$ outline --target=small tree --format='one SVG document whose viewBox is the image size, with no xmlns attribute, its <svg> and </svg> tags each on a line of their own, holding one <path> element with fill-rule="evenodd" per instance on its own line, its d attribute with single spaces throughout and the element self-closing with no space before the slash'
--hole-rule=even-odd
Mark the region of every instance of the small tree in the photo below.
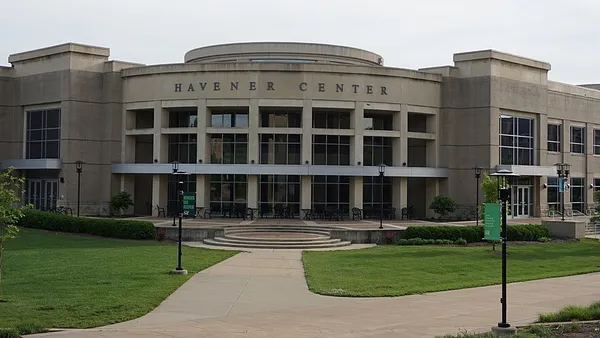
<svg viewBox="0 0 600 338">
<path fill-rule="evenodd" d="M 483 203 L 500 203 L 499 194 L 499 189 L 508 187 L 506 180 L 499 177 L 493 177 L 484 171 L 483 178 L 480 184 L 483 194 L 484 199 Z M 479 209 L 480 219 L 483 219 L 484 211 L 484 205 L 482 204 Z"/>
<path fill-rule="evenodd" d="M 450 197 L 443 195 L 437 195 L 433 200 L 429 208 L 433 210 L 438 216 L 438 220 L 450 213 L 454 212 L 456 209 L 456 204 Z"/>
<path fill-rule="evenodd" d="M 590 221 L 595 223 L 600 222 L 600 216 L 598 216 L 599 213 L 600 215 L 600 190 L 596 191 L 595 191 L 593 197 L 594 195 L 595 210 L 597 215 L 591 218 Z"/>
<path fill-rule="evenodd" d="M 19 230 L 15 224 L 23 217 L 23 211 L 25 207 L 15 207 L 15 203 L 19 203 L 20 199 L 17 193 L 23 184 L 24 180 L 14 175 L 13 174 L 13 168 L 10 168 L 4 172 L 0 172 L 0 301 L 3 301 L 2 277 L 2 273 L 4 254 L 4 245 L 6 241 L 15 238 Z"/>
<path fill-rule="evenodd" d="M 122 216 L 124 211 L 131 206 L 135 205 L 134 204 L 130 193 L 123 191 L 118 194 L 113 196 L 110 201 L 111 210 L 116 211 Z"/>
</svg>

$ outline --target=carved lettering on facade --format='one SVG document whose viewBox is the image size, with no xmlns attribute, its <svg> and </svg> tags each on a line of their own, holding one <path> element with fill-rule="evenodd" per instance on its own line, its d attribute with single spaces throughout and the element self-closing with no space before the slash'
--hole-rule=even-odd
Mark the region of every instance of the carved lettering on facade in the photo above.
<svg viewBox="0 0 600 338">
<path fill-rule="evenodd" d="M 326 92 L 328 87 L 331 91 L 335 86 L 335 93 L 344 93 L 345 85 L 348 85 L 352 87 L 351 93 L 356 94 L 363 93 L 369 95 L 375 95 L 378 93 L 382 96 L 386 96 L 388 95 L 386 86 L 365 85 L 363 88 L 358 84 L 348 84 L 341 83 L 327 84 L 323 82 L 319 82 L 314 84 L 310 84 L 306 82 L 302 82 L 298 84 L 298 89 L 302 92 L 310 90 L 318 92 Z M 268 91 L 276 91 L 276 82 L 268 81 L 260 84 L 255 81 L 248 81 L 248 90 L 253 91 L 258 90 L 260 86 Z M 206 91 L 207 86 L 207 82 L 199 82 L 195 83 L 187 83 L 187 92 L 194 92 L 197 87 L 202 91 Z M 221 85 L 220 81 L 214 81 L 209 89 L 213 91 L 221 91 Z M 239 91 L 239 81 L 230 81 L 230 91 Z M 174 92 L 182 92 L 184 87 L 185 83 L 174 83 Z"/>
</svg>

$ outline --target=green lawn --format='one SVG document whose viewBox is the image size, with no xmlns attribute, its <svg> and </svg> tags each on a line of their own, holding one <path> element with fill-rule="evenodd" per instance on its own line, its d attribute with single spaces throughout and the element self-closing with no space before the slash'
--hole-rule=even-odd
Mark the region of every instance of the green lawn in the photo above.
<svg viewBox="0 0 600 338">
<path fill-rule="evenodd" d="M 177 244 L 160 244 L 155 241 L 139 241 L 108 239 L 93 237 L 82 237 L 66 234 L 55 234 L 31 230 L 24 230 L 19 233 L 18 238 L 7 242 L 5 253 L 5 264 L 3 277 L 4 295 L 7 302 L 0 303 L 0 327 L 13 328 L 26 323 L 32 323 L 42 327 L 87 328 L 130 320 L 145 314 L 154 308 L 195 273 L 236 254 L 236 252 L 183 247 L 183 266 L 191 273 L 186 276 L 169 275 L 169 271 L 177 266 Z"/>
<path fill-rule="evenodd" d="M 395 246 L 391 245 L 359 250 L 312 252 L 303 252 L 303 259 L 308 285 L 311 291 L 322 295 L 367 297 L 376 296 L 395 296 L 499 284 L 501 280 L 501 257 L 499 247 L 497 253 L 490 253 L 491 246 L 477 247 L 405 246 Z M 584 240 L 578 243 L 508 246 L 508 282 L 514 282 L 594 272 L 600 271 L 600 242 L 595 240 Z"/>
</svg>

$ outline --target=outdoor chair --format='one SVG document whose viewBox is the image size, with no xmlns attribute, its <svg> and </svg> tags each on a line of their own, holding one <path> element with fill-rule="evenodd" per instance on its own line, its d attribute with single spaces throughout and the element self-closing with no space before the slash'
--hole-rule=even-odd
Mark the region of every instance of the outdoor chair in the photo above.
<svg viewBox="0 0 600 338">
<path fill-rule="evenodd" d="M 166 212 L 164 207 L 160 207 L 158 204 L 156 207 L 158 211 L 158 217 L 160 217 L 161 212 L 163 215 L 163 217 L 166 217 Z"/>
<path fill-rule="evenodd" d="M 357 207 L 354 207 L 351 209 L 352 213 L 352 219 L 355 220 L 361 220 L 362 218 L 362 211 L 361 209 Z"/>
</svg>

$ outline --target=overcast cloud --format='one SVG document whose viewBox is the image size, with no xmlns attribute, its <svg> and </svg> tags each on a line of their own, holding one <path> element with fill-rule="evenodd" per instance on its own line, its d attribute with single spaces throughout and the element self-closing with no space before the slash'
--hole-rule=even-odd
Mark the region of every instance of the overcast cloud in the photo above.
<svg viewBox="0 0 600 338">
<path fill-rule="evenodd" d="M 290 41 L 315 42 L 346 45 L 366 49 L 382 55 L 387 66 L 415 69 L 425 67 L 452 64 L 452 53 L 490 48 L 551 63 L 550 80 L 576 84 L 600 82 L 599 49 L 600 31 L 594 21 L 600 12 L 600 0 L 504 0 L 500 1 L 478 0 L 361 0 L 195 0 L 0 0 L 0 64 L 8 66 L 7 55 L 71 41 L 111 48 L 111 59 L 151 64 L 182 62 L 185 51 L 205 45 L 249 41 Z"/>
</svg>

